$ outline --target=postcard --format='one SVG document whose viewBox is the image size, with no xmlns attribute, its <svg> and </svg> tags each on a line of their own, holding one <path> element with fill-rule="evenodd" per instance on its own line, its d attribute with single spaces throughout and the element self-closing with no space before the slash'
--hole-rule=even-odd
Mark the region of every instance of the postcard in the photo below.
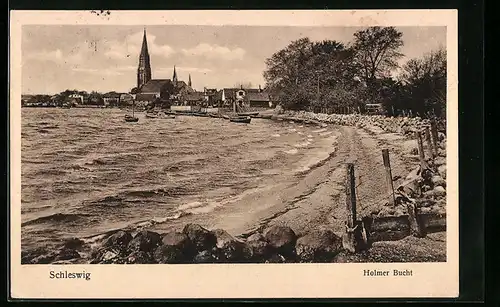
<svg viewBox="0 0 500 307">
<path fill-rule="evenodd" d="M 12 299 L 38 299 L 337 298 L 458 297 L 458 41 L 457 10 L 209 10 L 201 11 L 12 11 L 10 29 L 10 292 Z"/>
</svg>

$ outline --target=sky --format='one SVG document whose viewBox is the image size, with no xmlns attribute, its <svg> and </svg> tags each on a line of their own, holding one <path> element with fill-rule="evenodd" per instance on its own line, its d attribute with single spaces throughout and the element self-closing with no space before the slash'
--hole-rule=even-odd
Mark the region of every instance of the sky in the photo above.
<svg viewBox="0 0 500 307">
<path fill-rule="evenodd" d="M 326 39 L 339 41 L 345 44 L 352 42 L 354 32 L 363 29 L 358 27 L 224 26 L 167 25 L 163 26 L 127 26 L 91 25 L 87 26 L 65 25 L 24 25 L 22 32 L 22 94 L 53 94 L 69 89 L 105 92 L 111 91 L 126 92 L 136 86 L 138 61 L 144 28 L 147 32 L 148 47 L 151 58 L 152 77 L 158 79 L 171 79 L 175 64 L 179 80 L 187 81 L 190 73 L 194 89 L 231 87 L 238 83 L 251 83 L 253 87 L 264 86 L 263 72 L 266 68 L 265 60 L 294 40 L 304 37 L 317 41 Z M 400 50 L 405 56 L 400 60 L 401 64 L 412 58 L 420 57 L 426 53 L 446 46 L 446 27 L 397 27 L 403 34 L 404 45 Z"/>
</svg>

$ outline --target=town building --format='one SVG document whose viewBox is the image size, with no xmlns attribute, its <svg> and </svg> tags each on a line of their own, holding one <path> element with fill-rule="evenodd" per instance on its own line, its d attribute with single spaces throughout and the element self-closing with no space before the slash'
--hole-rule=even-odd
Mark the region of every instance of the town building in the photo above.
<svg viewBox="0 0 500 307">
<path fill-rule="evenodd" d="M 225 88 L 221 90 L 221 97 L 222 105 L 227 107 L 232 106 L 235 102 L 238 107 L 263 107 L 270 108 L 273 106 L 271 100 L 270 95 L 260 87 L 257 89 L 244 89 L 243 87 L 239 88 Z"/>
<path fill-rule="evenodd" d="M 116 106 L 120 104 L 120 100 L 121 94 L 116 92 L 108 92 L 103 95 L 104 105 L 107 106 Z"/>
</svg>

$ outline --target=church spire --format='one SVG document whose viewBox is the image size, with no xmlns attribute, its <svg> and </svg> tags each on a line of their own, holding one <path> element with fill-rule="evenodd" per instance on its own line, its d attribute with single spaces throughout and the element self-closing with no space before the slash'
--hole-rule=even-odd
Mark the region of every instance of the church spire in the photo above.
<svg viewBox="0 0 500 307">
<path fill-rule="evenodd" d="M 191 75 L 189 74 L 188 86 L 191 87 L 192 87 Z"/>
<path fill-rule="evenodd" d="M 139 57 L 139 62 L 137 74 L 137 87 L 139 88 L 150 80 L 151 80 L 151 73 L 150 58 L 148 50 L 146 33 L 146 29 L 144 27 L 144 32 L 143 39 L 140 56 Z"/>
<path fill-rule="evenodd" d="M 173 82 L 177 82 L 178 80 L 176 70 L 176 68 L 174 64 L 173 76 L 173 80 L 172 78 Z"/>
</svg>

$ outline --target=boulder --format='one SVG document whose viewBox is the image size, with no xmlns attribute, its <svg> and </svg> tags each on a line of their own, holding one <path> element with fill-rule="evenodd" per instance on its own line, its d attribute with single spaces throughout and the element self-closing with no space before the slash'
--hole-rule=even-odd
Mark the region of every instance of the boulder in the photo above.
<svg viewBox="0 0 500 307">
<path fill-rule="evenodd" d="M 159 246 L 162 239 L 158 233 L 150 231 L 144 230 L 137 233 L 133 239 L 129 243 L 127 248 L 131 251 L 138 251 L 149 252 L 151 253 Z"/>
<path fill-rule="evenodd" d="M 90 263 L 92 264 L 99 263 L 105 264 L 114 263 L 119 263 L 124 256 L 124 249 L 122 249 L 111 247 L 103 247 L 92 250 L 91 255 L 91 259 Z"/>
<path fill-rule="evenodd" d="M 264 262 L 267 263 L 285 263 L 287 262 L 285 257 L 283 255 L 279 254 L 273 254 Z"/>
<path fill-rule="evenodd" d="M 446 158 L 444 157 L 438 157 L 434 160 L 434 164 L 437 166 L 446 165 Z"/>
<path fill-rule="evenodd" d="M 208 230 L 197 224 L 188 224 L 183 228 L 183 233 L 186 234 L 189 239 L 193 244 L 196 251 L 200 252 L 204 250 L 210 250 L 216 246 L 217 242 L 217 238 L 213 233 Z"/>
<path fill-rule="evenodd" d="M 434 175 L 431 180 L 434 185 L 435 186 L 439 186 L 446 187 L 446 180 L 441 177 L 442 176 Z"/>
<path fill-rule="evenodd" d="M 170 232 L 166 234 L 165 234 L 162 239 L 162 243 L 163 245 L 172 246 L 182 250 L 185 255 L 190 255 L 194 254 L 194 247 L 192 243 L 187 235 L 181 232 Z"/>
<path fill-rule="evenodd" d="M 32 264 L 49 264 L 53 262 L 56 259 L 57 255 L 56 253 L 50 253 L 46 254 L 43 254 L 35 257 L 29 262 Z"/>
<path fill-rule="evenodd" d="M 110 247 L 117 248 L 121 250 L 122 250 L 126 249 L 129 243 L 132 239 L 132 235 L 128 232 L 124 231 L 119 231 L 108 237 L 104 244 L 105 247 Z"/>
<path fill-rule="evenodd" d="M 135 250 L 126 258 L 126 262 L 124 263 L 131 264 L 151 264 L 155 262 L 150 253 L 145 252 L 140 250 Z"/>
<path fill-rule="evenodd" d="M 442 178 L 446 179 L 446 173 L 447 169 L 446 165 L 442 165 L 438 167 L 438 172 L 442 177 Z"/>
<path fill-rule="evenodd" d="M 296 252 L 298 257 L 301 262 L 330 262 L 336 254 L 338 254 L 342 249 L 342 239 L 330 230 L 315 230 L 299 238 L 296 243 Z"/>
<path fill-rule="evenodd" d="M 440 186 L 436 186 L 433 190 L 433 192 L 434 196 L 439 197 L 444 196 L 446 195 L 446 191 L 444 187 Z"/>
<path fill-rule="evenodd" d="M 247 262 L 251 259 L 253 255 L 252 248 L 248 245 L 242 241 L 238 240 L 232 236 L 224 230 L 220 229 L 213 230 L 213 232 L 217 240 L 216 244 L 217 250 L 219 256 L 219 260 L 223 261 L 238 262 Z"/>
<path fill-rule="evenodd" d="M 62 248 L 58 253 L 58 254 L 55 259 L 56 261 L 63 260 L 67 260 L 81 258 L 81 256 L 76 250 L 67 248 Z"/>
<path fill-rule="evenodd" d="M 279 226 L 275 225 L 268 228 L 264 235 L 267 242 L 269 242 L 270 246 L 277 250 L 281 255 L 287 256 L 293 254 L 295 249 L 295 245 L 297 238 L 296 234 L 290 227 L 284 226 Z"/>
<path fill-rule="evenodd" d="M 271 256 L 271 252 L 272 250 L 269 244 L 264 237 L 264 236 L 259 233 L 255 233 L 247 238 L 246 243 L 251 247 L 254 260 L 258 261 L 262 261 L 265 259 L 269 258 Z"/>
<path fill-rule="evenodd" d="M 158 246 L 153 255 L 153 257 L 156 262 L 157 263 L 161 264 L 165 264 L 184 263 L 189 262 L 187 258 L 186 260 L 182 250 L 177 247 L 173 246 L 165 245 L 161 245 L 159 246 Z"/>
<path fill-rule="evenodd" d="M 215 250 L 205 250 L 198 253 L 194 256 L 193 262 L 196 263 L 214 263 L 218 262 L 217 251 Z"/>
<path fill-rule="evenodd" d="M 81 249 L 85 243 L 84 242 L 84 241 L 78 238 L 69 238 L 71 239 L 67 239 L 63 244 L 64 249 L 65 248 L 74 249 Z"/>
</svg>

